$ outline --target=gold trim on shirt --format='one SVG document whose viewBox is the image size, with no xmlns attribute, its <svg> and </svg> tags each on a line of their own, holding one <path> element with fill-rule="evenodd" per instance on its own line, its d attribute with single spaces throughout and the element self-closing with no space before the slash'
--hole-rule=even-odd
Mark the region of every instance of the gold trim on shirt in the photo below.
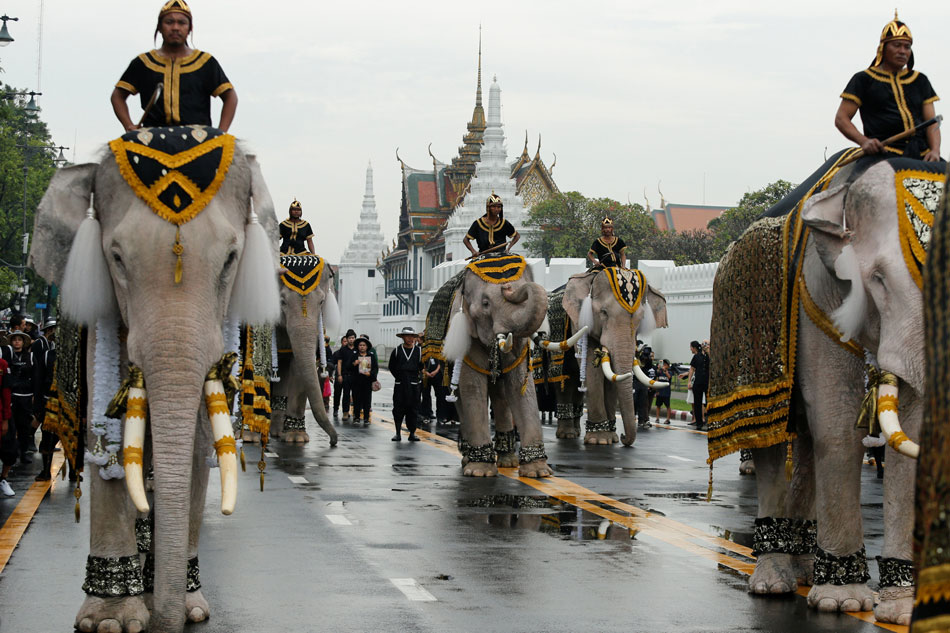
<svg viewBox="0 0 950 633">
<path fill-rule="evenodd" d="M 181 59 L 170 59 L 163 56 L 159 51 L 155 50 L 139 55 L 139 58 L 149 70 L 163 74 L 163 101 L 166 124 L 181 124 L 180 107 L 180 74 L 192 73 L 200 69 L 212 58 L 211 54 L 196 49 L 192 53 Z"/>
<path fill-rule="evenodd" d="M 138 91 L 135 87 L 127 82 L 121 80 L 116 83 L 115 87 L 125 90 L 133 95 L 137 95 Z"/>
</svg>

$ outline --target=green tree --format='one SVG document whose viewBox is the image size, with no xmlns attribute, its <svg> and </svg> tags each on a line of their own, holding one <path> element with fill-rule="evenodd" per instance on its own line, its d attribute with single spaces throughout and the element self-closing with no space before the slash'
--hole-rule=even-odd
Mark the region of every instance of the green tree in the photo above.
<svg viewBox="0 0 950 633">
<path fill-rule="evenodd" d="M 25 262 L 23 251 L 24 231 L 32 234 L 34 213 L 56 168 L 54 161 L 56 156 L 46 124 L 34 114 L 25 110 L 25 98 L 12 95 L 19 90 L 4 84 L 2 94 L 8 96 L 0 101 L 0 266 L 3 270 L 0 280 L 0 308 L 9 307 L 15 302 L 16 292 L 10 293 L 11 285 L 19 286 L 19 280 L 25 280 L 30 289 L 27 307 L 46 300 L 47 284 L 30 270 L 22 268 Z"/>
<path fill-rule="evenodd" d="M 785 180 L 777 180 L 758 190 L 746 193 L 735 207 L 728 209 L 719 217 L 709 222 L 708 227 L 715 237 L 715 248 L 718 255 L 713 261 L 717 261 L 724 254 L 730 243 L 734 241 L 757 219 L 772 206 L 783 198 L 797 186 Z"/>
</svg>

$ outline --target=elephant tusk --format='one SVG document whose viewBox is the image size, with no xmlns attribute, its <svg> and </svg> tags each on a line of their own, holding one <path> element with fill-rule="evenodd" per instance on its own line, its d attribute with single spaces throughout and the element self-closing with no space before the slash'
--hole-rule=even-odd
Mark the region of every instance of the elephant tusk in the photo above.
<svg viewBox="0 0 950 633">
<path fill-rule="evenodd" d="M 879 393 L 877 403 L 879 424 L 888 444 L 896 451 L 910 458 L 917 459 L 920 451 L 919 445 L 911 440 L 903 431 L 900 424 L 898 412 L 898 386 L 882 384 L 879 387 Z"/>
<path fill-rule="evenodd" d="M 634 361 L 633 371 L 639 381 L 646 386 L 656 389 L 664 389 L 669 386 L 669 382 L 657 381 L 649 378 L 643 371 L 640 366 L 639 360 L 635 358 Z"/>
<path fill-rule="evenodd" d="M 126 486 L 134 505 L 139 512 L 146 513 L 150 510 L 145 490 L 143 472 L 145 431 L 146 427 L 147 395 L 145 389 L 130 386 L 126 406 L 126 410 L 123 440 L 123 462 Z"/>
<path fill-rule="evenodd" d="M 562 352 L 576 345 L 579 340 L 586 334 L 589 329 L 589 326 L 583 326 L 580 330 L 566 340 L 558 343 L 547 341 L 541 341 L 541 345 L 547 350 L 554 349 Z"/>
<path fill-rule="evenodd" d="M 610 365 L 610 359 L 609 354 L 606 349 L 601 359 L 601 368 L 606 378 L 612 382 L 621 382 L 631 378 L 632 374 L 631 372 L 619 375 L 614 373 Z"/>
<path fill-rule="evenodd" d="M 229 515 L 233 512 L 236 500 L 237 484 L 237 458 L 236 443 L 230 421 L 230 413 L 222 382 L 216 379 L 205 380 L 204 389 L 207 410 L 212 429 L 215 450 L 219 460 L 222 493 L 221 508 L 222 514 Z"/>
<path fill-rule="evenodd" d="M 496 336 L 497 344 L 501 352 L 505 352 L 509 351 L 513 346 L 513 335 L 509 332 L 507 335 L 503 334 L 497 334 Z"/>
</svg>

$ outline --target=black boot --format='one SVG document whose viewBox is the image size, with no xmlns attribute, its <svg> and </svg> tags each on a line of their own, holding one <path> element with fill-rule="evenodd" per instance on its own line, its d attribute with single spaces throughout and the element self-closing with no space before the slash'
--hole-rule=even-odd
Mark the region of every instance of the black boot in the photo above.
<svg viewBox="0 0 950 633">
<path fill-rule="evenodd" d="M 36 474 L 35 481 L 51 481 L 51 474 L 52 454 L 42 453 L 42 459 L 43 467 L 39 474 Z"/>
</svg>

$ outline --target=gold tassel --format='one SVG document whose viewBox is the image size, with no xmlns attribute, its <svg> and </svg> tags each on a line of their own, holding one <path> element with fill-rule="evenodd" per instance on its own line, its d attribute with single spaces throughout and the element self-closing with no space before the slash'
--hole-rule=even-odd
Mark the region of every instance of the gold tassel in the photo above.
<svg viewBox="0 0 950 633">
<path fill-rule="evenodd" d="M 60 470 L 61 480 L 65 481 L 67 473 L 67 466 L 69 466 L 69 461 L 67 460 L 63 465 Z"/>
<path fill-rule="evenodd" d="M 264 433 L 262 433 L 261 450 L 261 455 L 260 459 L 258 463 L 258 467 L 260 474 L 260 489 L 262 493 L 264 490 L 264 485 L 266 465 L 265 456 L 264 454 L 266 449 L 266 441 Z"/>
<path fill-rule="evenodd" d="M 528 380 L 531 375 L 529 372 L 525 377 L 522 385 L 520 390 L 520 394 L 523 396 L 526 393 L 528 384 Z"/>
<path fill-rule="evenodd" d="M 182 254 L 184 250 L 182 245 L 180 242 L 180 229 L 176 228 L 176 236 L 172 251 L 177 257 L 175 269 L 174 283 L 177 284 L 181 283 L 182 277 Z"/>
<path fill-rule="evenodd" d="M 707 496 L 706 500 L 708 504 L 711 500 L 713 489 L 713 462 L 710 462 L 709 469 L 709 478 L 707 492 Z"/>
<path fill-rule="evenodd" d="M 242 446 L 240 450 L 240 460 L 241 464 L 242 472 L 246 472 L 246 460 L 244 451 L 243 447 L 243 443 Z"/>
<path fill-rule="evenodd" d="M 132 386 L 139 389 L 144 389 L 144 378 L 142 370 L 133 363 L 129 363 L 128 370 L 128 376 L 120 385 L 119 389 L 108 405 L 106 411 L 106 416 L 115 419 L 120 419 L 125 416 L 129 390 Z"/>
<path fill-rule="evenodd" d="M 791 438 L 787 443 L 787 452 L 785 466 L 785 473 L 786 481 L 792 481 L 793 468 L 794 464 L 793 457 L 793 444 Z"/>
<path fill-rule="evenodd" d="M 307 307 L 307 301 L 305 296 L 303 297 L 302 298 L 302 316 L 306 317 L 308 316 Z"/>
<path fill-rule="evenodd" d="M 81 489 L 82 475 L 80 471 L 77 475 L 76 485 L 74 489 L 74 496 L 76 500 L 74 511 L 76 524 L 80 522 L 80 499 L 82 495 Z"/>
</svg>

